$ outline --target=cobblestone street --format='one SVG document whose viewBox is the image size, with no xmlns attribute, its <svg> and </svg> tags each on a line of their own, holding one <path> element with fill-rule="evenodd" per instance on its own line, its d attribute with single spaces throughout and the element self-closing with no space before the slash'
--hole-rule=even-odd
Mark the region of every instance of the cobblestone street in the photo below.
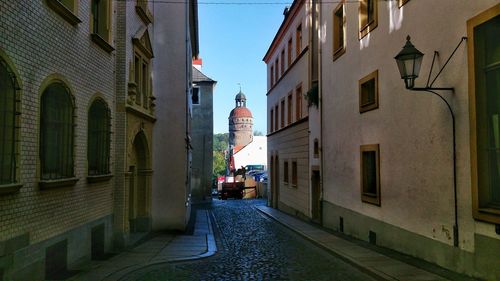
<svg viewBox="0 0 500 281">
<path fill-rule="evenodd" d="M 149 266 L 127 276 L 121 280 L 138 280 L 143 281 L 166 280 L 373 280 L 373 279 L 346 263 L 314 245 L 275 222 L 260 214 L 253 206 L 266 204 L 261 200 L 233 200 L 223 201 L 215 200 L 209 208 L 215 217 L 216 232 L 219 251 L 215 256 L 205 259 L 189 262 L 164 264 Z"/>
</svg>

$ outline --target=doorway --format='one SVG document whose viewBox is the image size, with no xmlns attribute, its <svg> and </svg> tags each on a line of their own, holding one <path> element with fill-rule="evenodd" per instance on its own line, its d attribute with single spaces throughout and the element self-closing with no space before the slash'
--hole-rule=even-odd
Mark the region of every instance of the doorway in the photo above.
<svg viewBox="0 0 500 281">
<path fill-rule="evenodd" d="M 313 169 L 311 178 L 312 194 L 312 218 L 313 222 L 317 223 L 321 223 L 321 190 L 320 177 L 320 173 L 318 170 L 314 170 Z"/>
</svg>

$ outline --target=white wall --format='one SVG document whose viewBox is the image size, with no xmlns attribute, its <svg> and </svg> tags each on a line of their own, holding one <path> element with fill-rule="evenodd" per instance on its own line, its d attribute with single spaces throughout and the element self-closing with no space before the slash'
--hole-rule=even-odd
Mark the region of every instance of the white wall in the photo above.
<svg viewBox="0 0 500 281">
<path fill-rule="evenodd" d="M 466 20 L 493 5 L 498 1 L 432 0 L 411 0 L 400 9 L 395 1 L 378 1 L 378 27 L 361 40 L 358 39 L 358 4 L 346 3 L 346 53 L 332 62 L 332 13 L 337 4 L 324 4 L 321 29 L 327 31 L 322 34 L 323 94 L 323 110 L 324 200 L 334 204 L 432 239 L 451 245 L 453 241 L 450 235 L 454 223 L 453 198 L 452 126 L 450 114 L 442 100 L 428 93 L 407 91 L 400 77 L 394 58 L 405 43 L 405 37 L 410 34 L 414 45 L 425 54 L 420 76 L 415 83 L 422 87 L 426 81 L 434 50 L 441 52 L 434 69 L 433 77 L 457 45 L 462 36 L 466 36 Z M 467 44 L 462 44 L 434 86 L 439 87 L 455 87 L 455 93 L 442 92 L 455 111 L 457 128 L 458 202 L 460 233 L 460 247 L 467 251 L 474 251 L 474 232 L 495 238 L 494 227 L 473 221 L 471 207 L 469 122 L 467 80 Z M 360 145 L 380 143 L 381 207 L 362 203 L 360 197 Z M 358 104 L 358 80 L 378 68 L 379 74 L 379 109 L 360 114 Z"/>
</svg>

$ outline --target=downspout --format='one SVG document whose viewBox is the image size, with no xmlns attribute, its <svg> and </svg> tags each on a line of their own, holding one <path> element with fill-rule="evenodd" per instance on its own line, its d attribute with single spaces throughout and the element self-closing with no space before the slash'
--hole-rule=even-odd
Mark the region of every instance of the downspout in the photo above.
<svg viewBox="0 0 500 281">
<path fill-rule="evenodd" d="M 324 175 L 323 160 L 323 111 L 322 92 L 323 86 L 322 72 L 323 74 L 322 67 L 322 32 L 321 28 L 322 20 L 322 7 L 321 0 L 319 0 L 319 4 L 318 37 L 319 35 L 318 44 L 318 66 L 319 70 L 318 77 L 318 88 L 320 119 L 320 142 L 319 146 L 320 168 L 320 177 L 319 181 L 320 189 L 320 224 L 323 225 L 323 194 L 324 196 L 323 179 Z"/>
<path fill-rule="evenodd" d="M 189 169 L 189 153 L 190 147 L 189 124 L 189 101 L 190 87 L 189 83 L 191 80 L 189 76 L 189 67 L 190 63 L 189 50 L 190 39 L 189 34 L 190 29 L 189 12 L 189 7 L 191 0 L 187 0 L 185 3 L 185 57 L 186 55 L 185 62 L 185 99 L 185 130 L 186 152 L 186 174 L 185 178 L 186 192 L 186 201 L 185 205 L 188 210 L 187 215 L 188 217 L 190 213 L 189 209 L 190 205 L 190 194 Z M 186 218 L 189 220 L 189 217 Z"/>
</svg>

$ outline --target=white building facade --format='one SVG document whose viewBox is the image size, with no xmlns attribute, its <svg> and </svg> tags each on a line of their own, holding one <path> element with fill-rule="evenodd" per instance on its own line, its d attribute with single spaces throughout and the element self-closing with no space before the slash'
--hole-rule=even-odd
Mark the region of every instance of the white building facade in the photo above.
<svg viewBox="0 0 500 281">
<path fill-rule="evenodd" d="M 321 8 L 320 31 L 321 51 L 320 84 L 322 121 L 323 167 L 323 225 L 380 246 L 391 248 L 471 276 L 493 280 L 500 279 L 500 204 L 499 119 L 500 106 L 498 38 L 500 6 L 497 1 L 433 1 L 421 0 L 379 1 L 363 0 L 359 2 L 322 3 Z M 438 51 L 429 85 L 455 49 L 455 53 L 432 87 L 453 87 L 454 91 L 439 91 L 455 113 L 456 135 L 456 194 L 454 190 L 454 172 L 452 119 L 446 104 L 431 92 L 407 90 L 400 76 L 394 57 L 405 43 L 408 34 L 416 48 L 425 54 L 416 87 L 425 87 L 433 59 L 433 51 Z"/>
<path fill-rule="evenodd" d="M 268 124 L 268 161 L 270 189 L 271 196 L 269 200 L 272 206 L 307 219 L 320 221 L 320 160 L 319 156 L 320 126 L 317 84 L 318 80 L 317 39 L 314 35 L 317 31 L 317 16 L 316 1 L 295 1 L 290 8 L 285 9 L 283 22 L 263 59 L 267 66 L 268 87 L 267 100 Z M 307 92 L 308 98 L 304 98 Z"/>
</svg>

